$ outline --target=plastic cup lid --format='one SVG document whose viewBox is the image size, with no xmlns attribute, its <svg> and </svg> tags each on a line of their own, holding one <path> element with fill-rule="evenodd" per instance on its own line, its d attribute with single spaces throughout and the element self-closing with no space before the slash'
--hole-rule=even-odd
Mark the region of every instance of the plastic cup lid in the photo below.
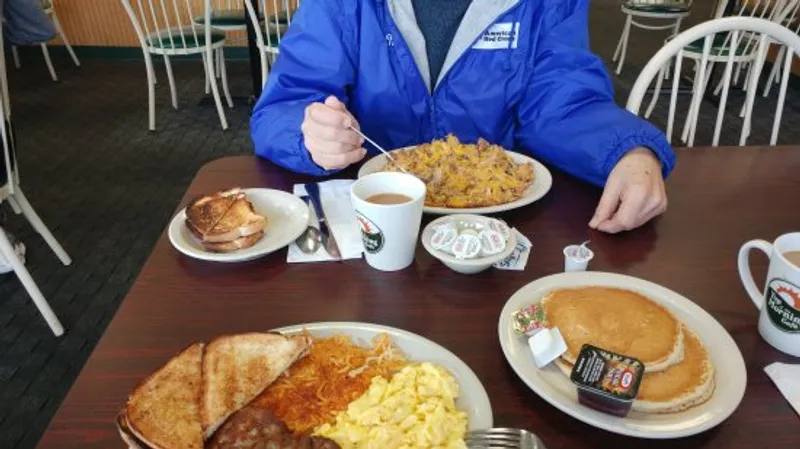
<svg viewBox="0 0 800 449">
<path fill-rule="evenodd" d="M 594 255 L 592 250 L 587 247 L 589 241 L 585 241 L 580 245 L 570 245 L 564 248 L 563 252 L 564 252 L 565 257 L 575 262 L 586 262 L 592 259 Z"/>
</svg>

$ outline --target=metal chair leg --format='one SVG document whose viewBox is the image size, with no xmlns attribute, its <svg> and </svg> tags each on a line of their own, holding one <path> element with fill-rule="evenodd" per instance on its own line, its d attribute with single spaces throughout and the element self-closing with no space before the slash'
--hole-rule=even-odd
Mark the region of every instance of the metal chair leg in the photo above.
<svg viewBox="0 0 800 449">
<path fill-rule="evenodd" d="M 169 57 L 165 54 L 163 57 L 165 64 L 169 85 L 170 89 L 172 105 L 174 109 L 178 109 L 177 95 L 175 83 L 172 69 Z"/>
<path fill-rule="evenodd" d="M 32 226 L 43 238 L 62 263 L 66 266 L 71 264 L 72 260 L 63 248 L 43 222 L 30 204 L 19 186 L 15 186 L 13 197 L 21 209 L 23 214 Z"/>
<path fill-rule="evenodd" d="M 4 231 L 0 227 L 0 252 L 11 266 L 28 293 L 37 308 L 47 323 L 53 333 L 57 337 L 63 335 L 64 329 L 60 322 L 28 271 L 18 257 L 14 250 L 12 245 Z"/>
<path fill-rule="evenodd" d="M 211 56 L 206 58 L 206 62 L 207 70 L 210 75 L 210 80 L 211 88 L 217 110 L 223 130 L 228 130 L 228 125 L 227 120 L 225 116 L 225 112 L 222 106 L 219 90 L 217 85 L 216 78 L 213 74 L 213 69 L 214 61 L 213 51 L 211 51 Z"/>
<path fill-rule="evenodd" d="M 233 108 L 234 106 L 229 90 L 226 65 L 224 54 L 224 47 L 219 47 L 218 52 L 220 53 L 221 67 L 221 75 L 223 90 L 223 92 L 226 98 L 229 108 Z"/>
<path fill-rule="evenodd" d="M 616 74 L 620 76 L 626 55 L 632 20 L 632 16 L 628 15 L 626 21 L 623 31 L 622 39 L 621 44 L 621 50 L 618 65 L 616 70 Z"/>
<path fill-rule="evenodd" d="M 58 81 L 58 79 L 52 63 L 49 54 L 46 43 L 41 43 L 40 46 L 42 50 L 46 64 L 51 75 L 52 81 Z"/>
</svg>

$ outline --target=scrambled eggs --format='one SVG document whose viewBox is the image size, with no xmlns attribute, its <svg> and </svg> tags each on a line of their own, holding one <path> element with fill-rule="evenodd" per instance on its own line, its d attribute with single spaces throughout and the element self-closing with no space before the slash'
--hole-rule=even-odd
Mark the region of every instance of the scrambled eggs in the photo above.
<svg viewBox="0 0 800 449">
<path fill-rule="evenodd" d="M 460 208 L 489 206 L 508 203 L 521 198 L 534 179 L 533 165 L 529 163 L 516 163 L 499 145 L 492 145 L 480 138 L 476 144 L 463 144 L 453 135 L 449 135 L 446 140 L 435 140 L 429 144 L 423 144 L 413 148 L 392 153 L 398 165 L 389 162 L 383 167 L 382 171 L 400 171 L 399 165 L 425 182 L 427 188 L 425 206 Z"/>
<path fill-rule="evenodd" d="M 466 448 L 464 437 L 467 427 L 467 414 L 456 408 L 455 401 L 459 394 L 459 387 L 454 378 L 442 367 L 425 362 L 406 366 L 389 381 L 380 376 L 374 377 L 368 390 L 360 397 L 348 405 L 348 410 L 338 413 L 334 425 L 326 424 L 319 427 L 315 434 L 333 439 L 345 449 L 352 448 L 401 449 L 424 448 Z"/>
</svg>

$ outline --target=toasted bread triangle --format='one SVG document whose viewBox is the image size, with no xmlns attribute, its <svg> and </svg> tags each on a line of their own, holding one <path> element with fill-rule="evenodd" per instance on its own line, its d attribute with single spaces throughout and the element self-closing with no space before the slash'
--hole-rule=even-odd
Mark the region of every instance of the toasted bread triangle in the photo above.
<svg viewBox="0 0 800 449">
<path fill-rule="evenodd" d="M 227 210 L 223 216 L 212 229 L 205 233 L 203 237 L 203 242 L 224 243 L 232 241 L 238 238 L 245 237 L 255 234 L 261 231 L 265 228 L 267 221 L 265 217 L 257 213 L 254 208 L 252 203 L 243 194 L 237 198 Z"/>
<path fill-rule="evenodd" d="M 138 439 L 154 449 L 169 449 L 174 448 L 203 449 L 203 433 L 200 425 L 199 406 L 202 382 L 201 377 L 201 365 L 203 349 L 203 343 L 195 343 L 173 358 L 157 371 L 145 379 L 131 394 L 125 408 L 125 417 L 131 433 Z"/>
<path fill-rule="evenodd" d="M 206 439 L 210 438 L 229 416 L 248 404 L 270 385 L 288 368 L 298 359 L 306 355 L 312 343 L 309 336 L 294 336 L 288 337 L 274 333 L 248 333 L 220 337 L 208 343 L 203 354 L 202 365 L 202 373 L 203 387 L 200 412 L 202 427 Z"/>
<path fill-rule="evenodd" d="M 244 198 L 244 194 L 239 187 L 227 190 L 220 191 L 210 195 L 206 195 L 195 199 L 188 204 L 185 210 L 187 227 L 199 238 L 203 238 L 207 234 L 218 224 L 237 200 Z"/>
</svg>

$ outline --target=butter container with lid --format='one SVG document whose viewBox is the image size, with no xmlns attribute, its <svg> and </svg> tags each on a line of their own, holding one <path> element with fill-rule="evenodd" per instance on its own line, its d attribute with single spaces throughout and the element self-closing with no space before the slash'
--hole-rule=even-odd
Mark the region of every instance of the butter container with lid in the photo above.
<svg viewBox="0 0 800 449">
<path fill-rule="evenodd" d="M 576 360 L 570 377 L 572 382 L 578 387 L 578 394 L 579 402 L 584 405 L 612 415 L 623 417 L 629 413 L 636 397 L 644 374 L 644 364 L 637 359 L 602 349 L 585 343 Z"/>
</svg>

